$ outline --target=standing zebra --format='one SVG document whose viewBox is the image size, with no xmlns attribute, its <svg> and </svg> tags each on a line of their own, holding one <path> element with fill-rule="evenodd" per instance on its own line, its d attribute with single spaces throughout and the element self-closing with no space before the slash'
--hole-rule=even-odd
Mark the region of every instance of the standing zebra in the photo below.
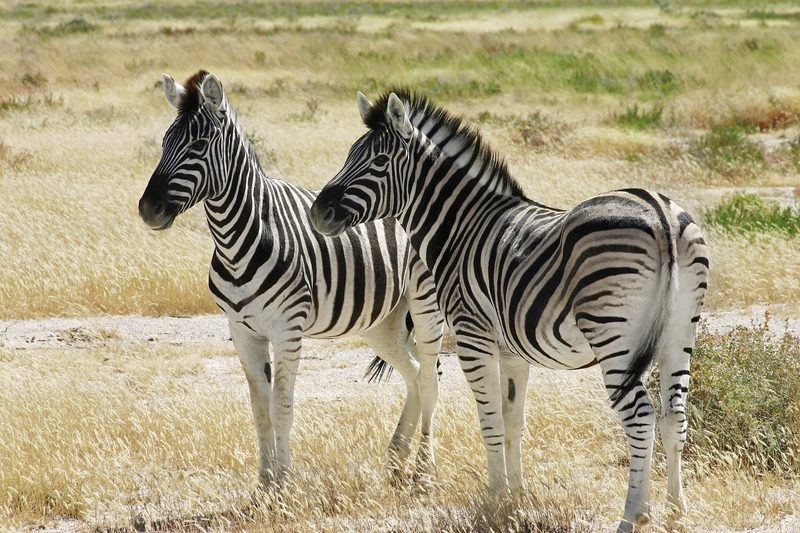
<svg viewBox="0 0 800 533">
<path fill-rule="evenodd" d="M 594 196 L 568 211 L 550 208 L 525 197 L 500 157 L 489 149 L 476 130 L 423 97 L 402 91 L 383 95 L 374 106 L 359 92 L 358 103 L 362 118 L 369 131 L 354 144 L 341 171 L 323 188 L 311 209 L 312 223 L 324 235 L 335 235 L 359 223 L 396 216 L 434 277 L 439 305 L 456 337 L 459 360 L 476 400 L 489 471 L 490 490 L 497 493 L 522 490 L 520 442 L 523 433 L 525 400 L 530 364 L 553 369 L 577 369 L 599 364 L 607 391 L 626 431 L 631 456 L 628 495 L 619 531 L 629 531 L 648 520 L 651 457 L 656 415 L 640 379 L 655 359 L 660 364 L 662 417 L 659 426 L 667 458 L 669 503 L 680 513 L 685 509 L 680 479 L 681 456 L 687 425 L 685 410 L 689 376 L 689 364 L 708 275 L 707 249 L 699 229 L 687 213 L 664 196 L 636 188 Z"/>
<path fill-rule="evenodd" d="M 168 101 L 179 113 L 165 134 L 162 156 L 139 202 L 140 217 L 155 231 L 169 228 L 176 216 L 202 200 L 215 247 L 209 271 L 209 287 L 219 307 L 227 314 L 232 338 L 247 379 L 259 447 L 260 479 L 264 485 L 280 481 L 290 468 L 289 435 L 293 419 L 293 396 L 303 337 L 334 338 L 361 333 L 382 360 L 400 371 L 407 388 L 406 402 L 390 445 L 390 470 L 397 474 L 409 452 L 416 426 L 422 415 L 422 434 L 417 467 L 424 473 L 433 467 L 431 427 L 438 390 L 436 367 L 444 322 L 437 308 L 432 278 L 410 246 L 399 225 L 393 219 L 367 225 L 333 238 L 322 237 L 312 229 L 307 215 L 315 193 L 266 176 L 216 76 L 200 70 L 182 86 L 164 74 L 163 87 Z M 269 344 L 273 347 L 274 362 L 270 360 Z M 412 327 L 417 348 L 410 337 Z"/>
</svg>

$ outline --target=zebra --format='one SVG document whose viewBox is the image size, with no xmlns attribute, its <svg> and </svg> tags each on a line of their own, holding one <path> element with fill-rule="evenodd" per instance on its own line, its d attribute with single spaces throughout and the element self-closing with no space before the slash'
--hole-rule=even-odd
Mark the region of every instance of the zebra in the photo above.
<svg viewBox="0 0 800 533">
<path fill-rule="evenodd" d="M 640 189 L 619 190 L 589 198 L 570 210 L 555 209 L 526 197 L 501 157 L 491 150 L 476 128 L 422 96 L 401 88 L 382 95 L 374 105 L 358 92 L 358 108 L 368 131 L 352 145 L 342 170 L 322 189 L 310 211 L 316 230 L 330 237 L 364 222 L 395 216 L 434 278 L 439 306 L 456 338 L 458 359 L 476 401 L 492 493 L 518 495 L 523 488 L 520 446 L 530 365 L 555 369 L 578 369 L 599 365 L 612 407 L 617 411 L 627 436 L 630 458 L 628 491 L 619 531 L 630 531 L 649 520 L 650 471 L 656 414 L 641 379 L 654 360 L 660 364 L 660 395 L 663 411 L 659 424 L 668 470 L 668 503 L 674 517 L 686 511 L 681 482 L 681 454 L 687 431 L 686 405 L 690 360 L 707 283 L 709 260 L 702 233 L 689 214 L 666 196 Z"/>
<path fill-rule="evenodd" d="M 289 435 L 293 420 L 293 396 L 304 337 L 331 339 L 353 334 L 361 334 L 378 355 L 369 368 L 375 378 L 387 371 L 386 362 L 401 373 L 407 389 L 406 401 L 389 447 L 389 471 L 398 482 L 421 416 L 421 438 L 415 474 L 429 474 L 434 466 L 432 427 L 438 392 L 437 365 L 444 321 L 437 307 L 432 276 L 419 259 L 396 221 L 386 220 L 348 231 L 335 238 L 322 237 L 312 228 L 307 215 L 315 193 L 283 181 L 267 177 L 217 77 L 202 70 L 190 77 L 183 86 L 163 74 L 163 91 L 178 115 L 164 135 L 162 156 L 138 204 L 140 217 L 153 230 L 167 230 L 178 215 L 202 201 L 214 246 L 207 283 L 215 301 L 228 318 L 231 337 L 247 379 L 259 450 L 259 485 L 266 487 L 280 484 L 290 471 Z"/>
</svg>

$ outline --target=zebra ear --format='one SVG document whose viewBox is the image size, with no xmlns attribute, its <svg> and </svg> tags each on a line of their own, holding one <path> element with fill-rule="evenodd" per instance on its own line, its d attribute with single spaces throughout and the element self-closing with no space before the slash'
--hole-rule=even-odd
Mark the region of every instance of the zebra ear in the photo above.
<svg viewBox="0 0 800 533">
<path fill-rule="evenodd" d="M 362 121 L 366 124 L 372 105 L 367 98 L 362 92 L 358 91 L 357 94 L 357 101 L 360 114 Z"/>
<path fill-rule="evenodd" d="M 201 84 L 200 89 L 205 105 L 213 111 L 218 111 L 222 104 L 224 96 L 223 86 L 214 74 L 206 75 Z"/>
<path fill-rule="evenodd" d="M 409 119 L 407 112 L 403 103 L 395 93 L 391 93 L 388 99 L 386 113 L 389 123 L 398 133 L 404 137 L 410 137 L 413 130 L 413 127 Z"/>
<path fill-rule="evenodd" d="M 167 100 L 173 108 L 178 109 L 183 96 L 186 92 L 184 88 L 180 84 L 176 83 L 172 77 L 166 74 L 162 74 L 162 86 Z"/>
</svg>

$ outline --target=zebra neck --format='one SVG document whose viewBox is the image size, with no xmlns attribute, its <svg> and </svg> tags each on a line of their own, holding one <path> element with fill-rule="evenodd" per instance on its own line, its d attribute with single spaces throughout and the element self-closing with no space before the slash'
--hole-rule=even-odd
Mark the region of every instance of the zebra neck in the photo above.
<svg viewBox="0 0 800 533">
<path fill-rule="evenodd" d="M 262 243 L 268 240 L 270 218 L 269 213 L 269 185 L 268 180 L 257 159 L 246 143 L 241 143 L 231 157 L 231 163 L 224 192 L 217 198 L 206 200 L 205 205 L 208 225 L 215 245 L 215 258 L 229 273 L 236 274 L 243 272 L 252 261 L 254 255 L 258 253 Z"/>
<path fill-rule="evenodd" d="M 509 184 L 509 177 L 503 174 L 504 169 L 495 164 L 491 154 L 481 150 L 479 146 L 441 147 L 436 146 L 424 138 L 415 152 L 415 160 L 408 173 L 419 178 L 407 180 L 417 184 L 410 192 L 410 204 L 398 218 L 427 267 L 435 274 L 440 274 L 449 258 L 458 253 L 469 229 L 501 216 L 508 209 L 516 205 L 529 203 L 524 197 L 518 195 Z"/>
</svg>

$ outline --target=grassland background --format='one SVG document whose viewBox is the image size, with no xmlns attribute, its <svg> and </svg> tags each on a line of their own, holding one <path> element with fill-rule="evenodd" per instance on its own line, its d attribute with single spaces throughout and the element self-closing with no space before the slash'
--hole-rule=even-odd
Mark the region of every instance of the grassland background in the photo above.
<svg viewBox="0 0 800 533">
<path fill-rule="evenodd" d="M 309 187 L 319 187 L 339 169 L 349 144 L 363 131 L 353 102 L 356 89 L 373 97 L 395 83 L 415 87 L 482 126 L 491 143 L 504 155 L 529 196 L 565 208 L 589 195 L 624 186 L 651 186 L 669 194 L 699 217 L 733 187 L 785 187 L 761 192 L 782 194 L 799 184 L 800 145 L 795 141 L 800 113 L 800 50 L 796 45 L 798 11 L 785 4 L 674 2 L 667 12 L 648 2 L 520 2 L 480 2 L 427 2 L 171 3 L 167 6 L 135 2 L 13 2 L 0 9 L 0 194 L 4 202 L 1 224 L 0 318 L 107 313 L 195 313 L 215 310 L 204 284 L 211 243 L 199 208 L 180 219 L 170 233 L 147 232 L 136 216 L 136 203 L 160 155 L 160 138 L 174 116 L 160 92 L 160 72 L 182 79 L 202 67 L 218 74 L 270 173 Z M 714 266 L 707 306 L 713 309 L 767 302 L 800 302 L 798 247 L 782 238 L 729 236 L 707 227 Z M 746 129 L 742 139 L 702 141 L 714 127 Z"/>
<path fill-rule="evenodd" d="M 321 187 L 339 168 L 350 145 L 363 131 L 355 105 L 356 89 L 372 97 L 395 83 L 414 87 L 478 124 L 532 198 L 565 208 L 593 194 L 627 186 L 647 186 L 663 191 L 693 212 L 707 234 L 713 258 L 707 309 L 733 309 L 760 303 L 790 315 L 800 310 L 800 246 L 795 235 L 760 222 L 738 232 L 732 215 L 705 218 L 705 213 L 742 190 L 796 211 L 800 171 L 800 7 L 772 2 L 529 1 L 525 2 L 128 2 L 76 1 L 11 2 L 0 5 L 0 320 L 106 314 L 192 314 L 216 311 L 205 284 L 211 244 L 200 208 L 181 216 L 169 232 L 152 233 L 137 219 L 137 201 L 159 157 L 161 136 L 174 117 L 159 88 L 161 71 L 182 80 L 202 67 L 219 75 L 269 173 L 308 187 Z M 216 528 L 317 530 L 397 525 L 397 530 L 470 526 L 470 513 L 483 478 L 481 451 L 471 403 L 457 391 L 444 398 L 439 418 L 440 485 L 428 496 L 391 490 L 382 476 L 383 447 L 402 398 L 397 387 L 359 397 L 351 403 L 324 402 L 299 412 L 295 451 L 302 477 L 283 503 L 251 520 L 239 511 L 254 483 L 255 455 L 242 372 L 222 376 L 208 371 L 208 360 L 222 353 L 217 348 L 129 343 L 100 331 L 86 344 L 20 350 L 0 345 L 0 440 L 2 446 L 0 529 L 74 519 L 67 527 L 131 526 L 130 517 L 144 511 L 148 520 L 216 513 Z M 620 511 L 626 473 L 624 440 L 595 380 L 564 387 L 557 380 L 532 389 L 526 452 L 531 509 L 543 510 L 525 523 L 590 531 L 613 523 Z M 798 476 L 743 468 L 732 455 L 707 461 L 694 457 L 686 469 L 692 508 L 686 529 L 774 527 L 799 510 Z M 656 532 L 663 527 L 664 472 L 658 455 L 654 491 Z M 745 352 L 722 349 L 733 363 Z"/>
</svg>

